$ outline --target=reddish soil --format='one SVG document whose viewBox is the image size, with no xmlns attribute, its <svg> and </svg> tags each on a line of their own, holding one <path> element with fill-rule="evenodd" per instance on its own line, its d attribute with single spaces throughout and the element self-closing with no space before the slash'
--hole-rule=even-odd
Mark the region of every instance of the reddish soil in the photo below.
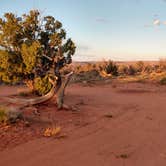
<svg viewBox="0 0 166 166">
<path fill-rule="evenodd" d="M 108 166 L 166 166 L 166 133 L 165 129 L 166 123 L 166 111 L 165 107 L 166 91 L 166 87 L 152 84 L 130 83 L 121 83 L 103 84 L 93 84 L 89 85 L 85 84 L 80 84 L 70 85 L 67 89 L 65 100 L 66 103 L 77 107 L 80 111 L 76 112 L 61 110 L 63 111 L 57 111 L 56 106 L 53 99 L 45 104 L 37 106 L 40 114 L 36 115 L 32 109 L 27 110 L 25 116 L 29 122 L 29 126 L 22 122 L 21 121 L 8 128 L 0 127 L 0 166 L 34 166 L 38 165 L 43 166 Z M 51 137 L 49 138 L 43 137 L 43 132 L 45 128 L 52 126 L 61 126 L 62 129 L 60 137 Z M 16 88 L 2 87 L 0 89 L 1 95 L 9 93 L 9 89 L 12 94 L 16 93 Z"/>
</svg>

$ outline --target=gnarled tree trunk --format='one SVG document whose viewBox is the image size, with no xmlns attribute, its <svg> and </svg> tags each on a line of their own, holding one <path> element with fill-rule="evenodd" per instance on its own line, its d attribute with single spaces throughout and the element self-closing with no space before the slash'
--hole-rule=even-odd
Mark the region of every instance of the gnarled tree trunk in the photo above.
<svg viewBox="0 0 166 166">
<path fill-rule="evenodd" d="M 67 75 L 62 77 L 61 84 L 57 92 L 56 93 L 56 100 L 58 109 L 64 108 L 63 107 L 64 103 L 63 105 L 64 101 L 64 95 L 65 89 L 71 78 L 73 74 L 73 72 L 72 72 Z"/>
<path fill-rule="evenodd" d="M 30 99 L 17 98 L 5 97 L 5 99 L 9 102 L 21 105 L 21 107 L 31 106 L 34 105 L 42 103 L 50 99 L 55 96 L 56 96 L 56 100 L 58 108 L 59 109 L 63 108 L 64 94 L 65 89 L 73 74 L 73 72 L 70 73 L 64 76 L 62 76 L 62 78 L 59 84 L 57 84 L 51 80 L 50 81 L 53 85 L 51 89 L 47 94 L 43 96 Z"/>
</svg>

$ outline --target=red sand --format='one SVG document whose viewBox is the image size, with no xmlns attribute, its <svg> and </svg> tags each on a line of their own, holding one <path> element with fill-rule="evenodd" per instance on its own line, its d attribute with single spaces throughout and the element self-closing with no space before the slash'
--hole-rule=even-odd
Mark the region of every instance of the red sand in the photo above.
<svg viewBox="0 0 166 166">
<path fill-rule="evenodd" d="M 127 83 L 123 84 L 116 84 L 116 86 L 103 84 L 90 86 L 80 85 L 79 84 L 68 87 L 65 101 L 80 108 L 80 112 L 76 113 L 69 111 L 57 111 L 53 101 L 49 102 L 42 106 L 37 106 L 41 114 L 40 118 L 31 116 L 31 112 L 25 116 L 30 117 L 31 127 L 21 127 L 21 133 L 15 134 L 15 138 L 12 139 L 19 142 L 17 143 L 7 144 L 5 149 L 2 149 L 0 153 L 0 166 L 76 166 L 166 166 L 166 111 L 165 107 L 166 95 L 166 87 L 148 84 L 132 83 Z M 44 138 L 41 133 L 43 129 L 51 123 L 62 126 L 62 134 L 66 134 L 66 137 L 60 139 L 52 138 Z M 7 139 L 11 129 L 3 137 Z M 25 139 L 27 132 L 25 131 L 29 131 L 29 139 Z M 55 118 L 49 121 L 49 114 L 51 118 L 54 113 Z M 5 140 L 0 138 L 0 143 L 2 146 Z M 33 135 L 32 129 L 38 133 Z M 3 86 L 3 93 L 5 92 L 5 88 Z"/>
</svg>

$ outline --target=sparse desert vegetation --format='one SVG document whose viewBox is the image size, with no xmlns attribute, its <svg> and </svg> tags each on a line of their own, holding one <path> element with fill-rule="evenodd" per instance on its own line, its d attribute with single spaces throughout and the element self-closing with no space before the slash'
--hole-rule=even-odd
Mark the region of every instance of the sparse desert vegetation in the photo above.
<svg viewBox="0 0 166 166">
<path fill-rule="evenodd" d="M 157 6 L 157 1 L 147 2 L 136 0 L 132 2 L 124 1 L 87 1 L 68 1 L 64 0 L 58 1 L 43 1 L 39 4 L 45 9 L 35 9 L 35 3 L 39 3 L 33 0 L 33 9 L 26 13 L 19 16 L 17 14 L 28 10 L 32 1 L 22 1 L 16 0 L 14 5 L 6 1 L 1 2 L 0 19 L 0 158 L 0 166 L 115 166 L 166 166 L 166 134 L 165 130 L 166 122 L 165 100 L 166 96 L 166 58 L 158 61 L 136 61 L 140 59 L 158 59 L 165 56 L 165 32 L 166 21 L 159 19 L 164 12 L 165 0 L 161 0 L 159 4 L 161 10 L 160 15 L 155 12 L 160 12 L 152 7 Z M 22 9 L 14 13 L 14 9 L 18 3 Z M 7 2 L 11 11 L 1 15 L 3 11 L 6 12 Z M 159 31 L 160 27 L 164 28 L 161 35 Z M 57 18 L 63 20 L 63 25 Z M 44 8 L 49 6 L 49 10 Z M 147 18 L 151 18 L 151 23 Z"/>
<path fill-rule="evenodd" d="M 155 86 L 159 86 L 159 89 L 165 89 L 165 86 L 161 86 L 166 84 L 166 61 L 162 60 L 158 62 L 145 62 L 141 61 L 137 62 L 116 62 L 112 61 L 94 62 L 79 63 L 77 62 L 67 66 L 60 70 L 61 74 L 64 75 L 74 70 L 74 74 L 69 84 L 71 88 L 76 86 L 85 87 L 94 87 L 98 88 L 98 86 L 101 88 L 107 86 L 112 88 L 110 92 L 115 91 L 121 91 L 125 93 L 128 92 L 133 91 L 133 93 L 143 93 L 157 91 Z M 9 130 L 4 130 L 5 132 L 9 132 L 13 130 L 12 128 L 18 126 L 18 128 L 26 130 L 35 130 L 38 134 L 32 133 L 31 137 L 27 137 L 30 139 L 38 138 L 43 136 L 44 132 L 49 128 L 55 128 L 56 125 L 60 123 L 62 127 L 66 128 L 66 125 L 59 121 L 63 121 L 60 117 L 58 121 L 57 119 L 59 117 L 62 115 L 54 115 L 54 111 L 57 110 L 57 106 L 50 101 L 45 104 L 41 104 L 31 107 L 23 114 L 21 114 L 21 119 L 19 114 L 14 120 L 11 118 L 11 114 L 6 114 L 4 110 L 7 107 L 1 107 L 0 112 L 0 122 L 2 127 L 5 124 L 10 126 Z M 79 99 L 74 99 L 71 103 L 66 102 L 72 106 L 69 110 L 76 110 L 84 109 L 84 105 L 86 106 L 85 98 Z M 33 93 L 25 88 L 19 92 L 17 97 L 30 99 L 28 98 L 36 97 L 42 94 Z M 74 121 L 69 125 L 75 125 L 75 118 L 83 116 L 85 119 L 77 124 L 81 125 L 85 124 L 86 119 L 86 115 L 77 112 L 78 116 L 71 117 Z M 9 82 L 6 86 L 3 82 L 2 87 L 10 87 L 14 89 L 17 88 L 18 90 L 24 85 L 9 85 Z M 103 113 L 103 117 L 109 117 L 110 119 L 114 119 L 114 113 L 105 111 Z M 39 91 L 45 90 L 44 88 L 43 80 L 41 83 L 42 85 L 38 87 L 43 89 Z M 130 84 L 132 88 L 132 84 L 137 83 L 133 90 L 130 90 Z M 124 85 L 129 86 L 129 89 L 121 89 Z M 70 113 L 64 113 L 69 115 L 63 115 L 70 118 Z M 9 144 L 9 146 L 14 146 L 14 144 Z M 137 88 L 138 85 L 142 87 L 137 89 Z M 67 94 L 66 98 L 70 101 Z M 53 119 L 57 116 L 56 120 Z M 52 110 L 50 113 L 49 109 Z M 42 110 L 46 109 L 47 111 Z M 44 118 L 45 120 L 41 119 Z"/>
<path fill-rule="evenodd" d="M 62 73 L 67 73 L 70 71 L 74 71 L 74 75 L 73 82 L 89 81 L 93 81 L 110 79 L 116 79 L 120 81 L 131 82 L 148 82 L 162 84 L 163 86 L 166 75 L 166 60 L 162 60 L 154 62 L 145 62 L 141 61 L 131 62 L 116 62 L 109 60 L 111 61 L 95 62 L 77 63 L 73 64 L 62 70 Z"/>
<path fill-rule="evenodd" d="M 74 74 L 71 81 L 70 82 L 71 86 L 73 84 L 81 83 L 88 86 L 90 84 L 92 85 L 98 83 L 109 84 L 116 88 L 116 84 L 121 83 L 141 83 L 145 84 L 146 83 L 150 83 L 156 85 L 166 85 L 166 60 L 162 60 L 154 62 L 145 62 L 141 61 L 131 62 L 116 62 L 109 60 L 110 61 L 94 62 L 85 62 L 83 63 L 79 62 L 75 62 L 72 64 L 66 66 L 60 70 L 61 75 L 64 75 L 71 72 L 74 72 Z M 48 91 L 51 87 L 51 84 L 47 82 L 48 80 L 48 76 L 42 77 L 44 78 L 36 77 L 34 80 L 34 86 L 37 92 L 33 91 L 22 91 L 18 93 L 18 96 L 25 98 L 36 97 L 43 94 L 48 93 Z M 5 111 L 4 111 L 2 106 L 1 105 L 0 120 L 1 123 L 6 122 L 9 117 L 6 117 L 10 114 L 5 114 Z M 5 83 L 3 79 L 1 79 L 1 84 L 3 85 L 13 86 L 17 86 L 12 83 L 7 82 L 7 84 Z M 22 87 L 25 84 L 19 84 L 21 85 L 16 85 Z M 3 108 L 6 109 L 6 107 Z M 31 80 L 30 83 L 31 85 Z M 28 87 L 30 86 L 29 84 Z"/>
</svg>

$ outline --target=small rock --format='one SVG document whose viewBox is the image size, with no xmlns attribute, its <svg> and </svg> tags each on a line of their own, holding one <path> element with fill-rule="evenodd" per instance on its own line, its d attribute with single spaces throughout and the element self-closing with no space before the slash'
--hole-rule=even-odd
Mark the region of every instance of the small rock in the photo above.
<svg viewBox="0 0 166 166">
<path fill-rule="evenodd" d="M 113 118 L 113 115 L 109 113 L 110 114 L 105 114 L 104 117 L 109 118 Z"/>
<path fill-rule="evenodd" d="M 27 121 L 24 122 L 25 126 L 26 127 L 30 127 L 30 123 Z"/>
<path fill-rule="evenodd" d="M 83 84 L 87 84 L 89 82 L 85 81 L 82 81 Z"/>
</svg>

